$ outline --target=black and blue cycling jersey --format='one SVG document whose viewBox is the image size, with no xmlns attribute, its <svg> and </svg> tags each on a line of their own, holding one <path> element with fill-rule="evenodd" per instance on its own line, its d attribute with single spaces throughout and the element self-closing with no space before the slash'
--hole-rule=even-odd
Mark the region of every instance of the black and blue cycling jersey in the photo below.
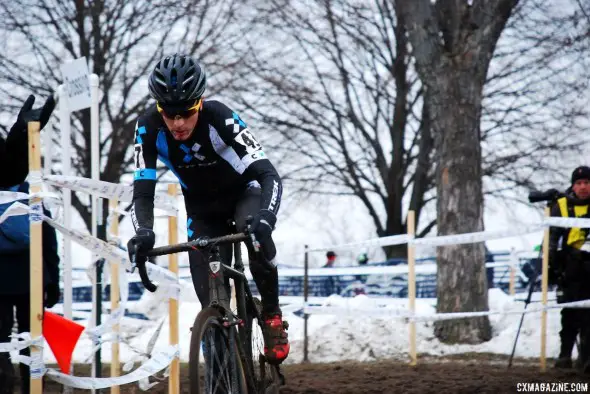
<svg viewBox="0 0 590 394">
<path fill-rule="evenodd" d="M 267 209 L 276 215 L 279 209 L 282 191 L 281 179 L 252 132 L 238 114 L 219 101 L 204 101 L 194 132 L 187 141 L 177 141 L 172 137 L 155 105 L 146 111 L 138 120 L 136 125 L 134 155 L 135 166 L 134 181 L 135 226 L 153 228 L 153 202 L 157 175 L 156 166 L 158 159 L 168 167 L 176 176 L 181 184 L 187 209 L 205 205 L 217 200 L 230 201 L 250 187 L 260 187 L 262 192 L 260 209 Z"/>
</svg>

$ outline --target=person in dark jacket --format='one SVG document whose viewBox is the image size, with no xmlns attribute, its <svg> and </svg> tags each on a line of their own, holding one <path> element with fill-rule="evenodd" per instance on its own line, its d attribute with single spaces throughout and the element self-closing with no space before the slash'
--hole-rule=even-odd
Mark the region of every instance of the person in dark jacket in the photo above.
<svg viewBox="0 0 590 394">
<path fill-rule="evenodd" d="M 0 250 L 0 343 L 12 341 L 10 337 L 14 323 L 15 308 L 18 332 L 30 332 L 30 250 L 20 252 L 4 253 Z M 44 306 L 50 308 L 58 302 L 60 297 L 59 278 L 59 256 L 55 229 L 43 221 L 43 245 L 43 271 L 44 293 Z M 0 394 L 14 393 L 14 369 L 8 353 L 0 353 Z M 21 390 L 22 394 L 29 393 L 29 367 L 22 363 L 19 365 L 21 380 Z M 29 349 L 23 349 L 20 354 L 30 355 Z M 44 208 L 44 214 L 50 217 L 50 212 Z"/>
<path fill-rule="evenodd" d="M 34 110 L 33 107 L 35 97 L 30 95 L 19 112 L 17 119 L 5 139 L 0 136 L 0 168 L 4 169 L 0 173 L 0 187 L 5 188 L 14 186 L 23 183 L 28 174 L 28 134 L 27 125 L 29 121 L 39 121 L 41 124 L 41 129 L 46 125 L 55 107 L 55 102 L 53 96 L 50 96 L 43 106 Z"/>
<path fill-rule="evenodd" d="M 572 228 L 550 227 L 549 256 L 549 280 L 551 284 L 557 284 L 557 303 L 563 303 L 590 299 L 590 241 L 588 237 L 590 231 L 586 228 Z M 578 361 L 585 373 L 590 373 L 590 309 L 584 308 L 564 308 L 561 312 L 561 324 L 562 328 L 560 332 L 561 346 L 559 356 L 554 366 L 558 368 L 571 368 L 573 363 L 571 357 L 578 333 L 580 336 L 580 352 Z M 572 185 L 564 197 L 559 198 L 551 209 L 551 216 L 585 218 L 590 217 L 590 168 L 586 166 L 580 166 L 573 171 L 571 181 Z"/>
</svg>

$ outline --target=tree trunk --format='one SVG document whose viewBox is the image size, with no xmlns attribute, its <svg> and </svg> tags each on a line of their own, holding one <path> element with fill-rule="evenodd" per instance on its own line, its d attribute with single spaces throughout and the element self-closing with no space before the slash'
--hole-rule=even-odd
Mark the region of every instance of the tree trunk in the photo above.
<svg viewBox="0 0 590 394">
<path fill-rule="evenodd" d="M 483 231 L 483 198 L 481 168 L 482 162 L 480 139 L 480 126 L 482 91 L 481 78 L 474 78 L 473 73 L 461 71 L 461 65 L 448 65 L 453 71 L 438 74 L 438 85 L 439 91 L 432 95 L 428 95 L 434 129 L 437 158 L 437 213 L 438 233 L 443 235 Z M 488 309 L 487 285 L 485 269 L 485 256 L 483 243 L 439 247 L 437 251 L 437 311 L 441 313 L 456 312 L 484 311 Z M 449 343 L 478 343 L 491 339 L 491 329 L 488 316 L 475 318 L 446 320 L 435 323 L 435 334 L 441 341 Z"/>
<path fill-rule="evenodd" d="M 478 2 L 447 0 L 400 0 L 395 2 L 397 12 L 403 16 L 412 46 L 417 69 L 425 88 L 425 100 L 431 115 L 431 123 L 435 144 L 437 167 L 437 223 L 439 235 L 473 232 L 483 230 L 482 160 L 480 126 L 483 87 L 496 44 L 518 0 L 489 0 Z M 437 249 L 437 309 L 440 313 L 482 311 L 488 310 L 487 285 L 485 271 L 484 244 L 474 244 L 443 246 Z M 441 341 L 451 343 L 478 343 L 491 339 L 491 328 L 487 317 L 448 320 L 435 323 L 435 334 Z"/>
</svg>

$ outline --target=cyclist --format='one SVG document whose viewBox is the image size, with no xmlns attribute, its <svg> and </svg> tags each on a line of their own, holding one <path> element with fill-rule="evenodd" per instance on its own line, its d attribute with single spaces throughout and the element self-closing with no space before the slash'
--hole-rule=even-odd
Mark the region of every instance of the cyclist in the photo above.
<svg viewBox="0 0 590 394">
<path fill-rule="evenodd" d="M 265 356 L 269 362 L 277 364 L 285 360 L 289 353 L 290 347 L 278 300 L 278 276 L 275 259 L 276 251 L 271 235 L 276 223 L 276 216 L 281 202 L 282 186 L 280 177 L 250 130 L 238 114 L 219 101 L 205 100 L 206 74 L 203 66 L 188 55 L 175 54 L 159 60 L 149 77 L 149 93 L 157 102 L 137 120 L 135 136 L 134 212 L 132 216 L 136 234 L 128 243 L 129 253 L 145 263 L 145 258 L 140 254 L 153 248 L 155 241 L 153 229 L 153 204 L 156 180 L 156 158 L 160 159 L 177 177 L 182 187 L 187 214 L 187 230 L 189 241 L 202 236 L 214 237 L 224 235 L 232 230 L 227 220 L 234 220 L 238 229 L 246 228 L 246 217 L 252 216 L 251 230 L 260 245 L 260 251 L 256 253 L 252 244 L 248 244 L 250 269 L 262 299 L 264 324 Z M 193 251 L 188 253 L 193 283 L 202 307 L 209 304 L 208 275 L 208 262 L 201 252 Z M 231 245 L 219 251 L 225 261 L 231 261 Z"/>
</svg>

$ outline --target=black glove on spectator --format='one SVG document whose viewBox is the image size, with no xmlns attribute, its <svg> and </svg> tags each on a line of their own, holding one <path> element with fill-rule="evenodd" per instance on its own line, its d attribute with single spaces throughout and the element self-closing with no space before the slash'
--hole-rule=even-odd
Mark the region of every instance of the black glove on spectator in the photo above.
<svg viewBox="0 0 590 394">
<path fill-rule="evenodd" d="M 39 108 L 33 109 L 33 105 L 35 101 L 35 96 L 30 95 L 25 102 L 20 110 L 15 123 L 11 128 L 10 132 L 17 131 L 27 132 L 27 123 L 31 121 L 39 121 L 41 129 L 46 125 L 55 107 L 55 101 L 53 95 L 49 97 L 43 106 Z"/>
<path fill-rule="evenodd" d="M 45 286 L 44 292 L 45 290 L 45 300 L 44 305 L 47 309 L 52 307 L 59 302 L 60 296 L 60 289 L 58 284 L 54 283 L 50 283 Z"/>
</svg>

